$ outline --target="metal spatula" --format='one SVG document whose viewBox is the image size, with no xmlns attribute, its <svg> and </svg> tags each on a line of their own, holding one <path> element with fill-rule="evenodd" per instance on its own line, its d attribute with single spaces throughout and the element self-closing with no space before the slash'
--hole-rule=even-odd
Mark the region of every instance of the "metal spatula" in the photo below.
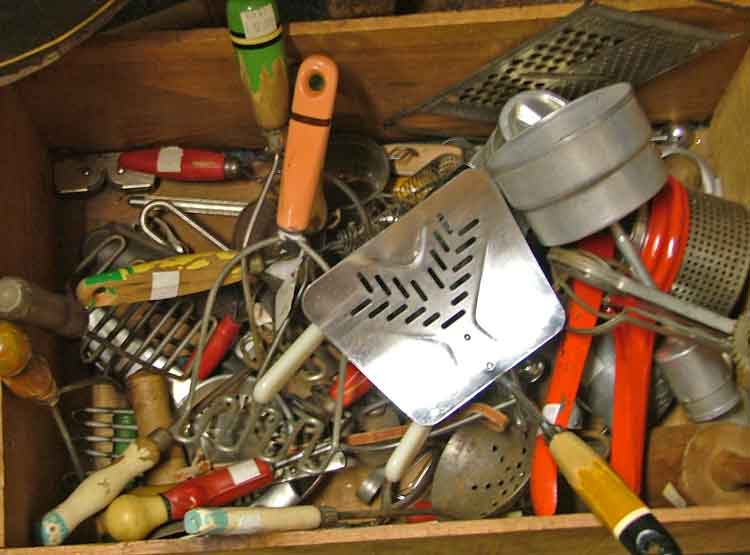
<svg viewBox="0 0 750 555">
<path fill-rule="evenodd" d="M 564 324 L 564 311 L 537 263 L 502 196 L 483 171 L 466 170 L 313 283 L 306 293 L 302 304 L 309 319 L 404 413 L 421 426 L 430 426 L 442 420 L 502 374 L 558 333 Z"/>
</svg>

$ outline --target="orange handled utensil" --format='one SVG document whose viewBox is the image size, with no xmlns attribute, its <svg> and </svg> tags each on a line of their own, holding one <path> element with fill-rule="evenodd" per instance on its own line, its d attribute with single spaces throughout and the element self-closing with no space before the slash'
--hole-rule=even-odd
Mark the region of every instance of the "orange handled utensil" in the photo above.
<svg viewBox="0 0 750 555">
<path fill-rule="evenodd" d="M 281 182 L 281 186 L 277 214 L 277 223 L 279 228 L 287 232 L 300 233 L 306 230 L 310 223 L 326 153 L 338 81 L 338 67 L 330 58 L 320 55 L 312 55 L 305 59 L 300 67 L 295 86 Z"/>
</svg>

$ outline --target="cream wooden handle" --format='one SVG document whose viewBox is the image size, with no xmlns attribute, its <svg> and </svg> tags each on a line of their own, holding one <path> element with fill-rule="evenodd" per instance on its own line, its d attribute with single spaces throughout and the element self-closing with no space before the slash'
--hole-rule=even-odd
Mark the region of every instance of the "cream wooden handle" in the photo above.
<svg viewBox="0 0 750 555">
<path fill-rule="evenodd" d="M 322 520 L 320 508 L 313 506 L 299 506 L 286 508 L 220 508 L 212 509 L 200 508 L 189 511 L 184 518 L 184 528 L 190 534 L 252 534 L 290 530 L 310 530 L 320 527 Z"/>
<path fill-rule="evenodd" d="M 133 479 L 154 466 L 159 458 L 159 449 L 155 442 L 148 438 L 137 438 L 126 450 L 120 460 L 108 467 L 95 472 L 82 482 L 66 500 L 43 517 L 40 528 L 41 538 L 44 545 L 60 545 L 74 529 L 84 520 L 105 508 L 125 487 Z"/>
</svg>

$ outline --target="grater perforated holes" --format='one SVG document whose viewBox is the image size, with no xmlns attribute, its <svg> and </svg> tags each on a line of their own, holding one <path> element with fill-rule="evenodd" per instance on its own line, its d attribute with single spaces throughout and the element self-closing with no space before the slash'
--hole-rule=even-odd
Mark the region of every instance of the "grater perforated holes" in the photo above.
<svg viewBox="0 0 750 555">
<path fill-rule="evenodd" d="M 445 263 L 438 253 L 433 249 L 432 248 L 429 252 L 433 259 L 437 263 L 441 270 L 446 271 L 447 267 Z"/>
</svg>

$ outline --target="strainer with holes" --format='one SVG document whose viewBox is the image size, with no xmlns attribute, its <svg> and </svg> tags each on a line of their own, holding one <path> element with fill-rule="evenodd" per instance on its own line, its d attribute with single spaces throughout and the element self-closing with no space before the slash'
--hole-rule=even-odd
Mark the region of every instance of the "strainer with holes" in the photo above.
<svg viewBox="0 0 750 555">
<path fill-rule="evenodd" d="M 656 249 L 670 252 L 664 259 L 669 261 L 663 270 L 676 273 L 670 293 L 680 299 L 707 308 L 723 315 L 731 315 L 745 286 L 750 268 L 750 211 L 743 205 L 697 191 L 688 190 L 674 179 L 670 179 L 667 186 L 651 201 L 648 219 L 647 231 L 643 239 L 643 254 L 644 258 L 658 255 Z"/>
<path fill-rule="evenodd" d="M 306 292 L 303 303 L 306 315 L 392 402 L 417 423 L 428 427 L 442 420 L 502 374 L 558 333 L 564 324 L 564 311 L 537 263 L 502 196 L 482 171 L 466 170 L 313 283 Z"/>
<path fill-rule="evenodd" d="M 492 431 L 482 423 L 473 423 L 465 426 L 455 432 L 447 444 L 440 458 L 433 481 L 431 499 L 434 508 L 437 512 L 459 519 L 473 519 L 491 516 L 510 510 L 517 499 L 523 492 L 529 478 L 531 456 L 535 435 L 535 429 L 522 430 L 519 426 L 510 426 L 503 432 Z"/>
</svg>

